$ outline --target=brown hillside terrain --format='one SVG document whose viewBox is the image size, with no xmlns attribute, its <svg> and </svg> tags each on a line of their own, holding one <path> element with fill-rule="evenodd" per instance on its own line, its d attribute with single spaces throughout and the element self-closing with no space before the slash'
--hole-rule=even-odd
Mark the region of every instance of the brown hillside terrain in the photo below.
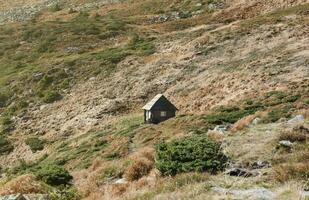
<svg viewBox="0 0 309 200">
<path fill-rule="evenodd" d="M 283 176 L 282 171 L 307 169 L 308 165 L 308 143 L 296 141 L 296 147 L 290 151 L 274 151 L 284 132 L 289 131 L 285 121 L 298 114 L 304 115 L 303 126 L 308 127 L 309 67 L 309 2 L 305 0 L 246 1 L 242 0 L 218 1 L 177 1 L 131 0 L 105 2 L 92 7 L 97 1 L 59 1 L 59 9 L 50 9 L 50 5 L 40 8 L 40 14 L 30 21 L 8 22 L 0 27 L 0 56 L 0 112 L 3 119 L 10 119 L 10 123 L 1 122 L 3 131 L 7 126 L 14 126 L 2 136 L 13 145 L 13 150 L 0 156 L 0 165 L 4 172 L 0 171 L 0 194 L 10 194 L 8 187 L 13 187 L 15 178 L 31 177 L 33 185 L 42 184 L 35 193 L 46 192 L 45 185 L 30 175 L 33 166 L 50 161 L 62 164 L 73 176 L 73 185 L 84 199 L 227 199 L 234 197 L 233 191 L 264 187 L 272 191 L 276 199 L 289 199 L 302 198 L 302 193 L 308 185 L 303 184 L 304 177 L 299 178 Z M 225 112 L 218 110 L 219 105 L 228 108 L 238 107 L 242 111 L 251 105 L 253 110 L 219 122 L 231 124 L 232 128 L 223 136 L 214 131 L 210 137 L 223 143 L 223 151 L 231 158 L 233 164 L 247 167 L 255 161 L 265 160 L 273 163 L 271 167 L 257 171 L 263 175 L 246 178 L 227 176 L 221 173 L 214 175 L 204 173 L 180 174 L 175 177 L 165 177 L 155 168 L 154 149 L 158 142 L 203 133 L 219 124 L 212 119 Z M 178 117 L 158 125 L 143 125 L 141 106 L 158 93 L 164 93 L 179 109 Z M 38 5 L 41 1 L 17 1 L 1 2 L 0 11 L 16 8 Z M 34 137 L 44 141 L 44 148 L 34 152 L 26 140 Z M 226 188 L 233 192 L 217 193 L 210 189 L 216 187 Z M 264 122 L 256 125 L 250 124 L 257 116 Z M 1 107 L 1 93 L 9 96 Z M 138 180 L 132 178 L 138 170 L 143 172 Z M 124 177 L 129 181 L 122 184 L 113 183 Z M 81 11 L 76 7 L 92 5 Z M 240 199 L 251 198 L 239 195 Z"/>
</svg>

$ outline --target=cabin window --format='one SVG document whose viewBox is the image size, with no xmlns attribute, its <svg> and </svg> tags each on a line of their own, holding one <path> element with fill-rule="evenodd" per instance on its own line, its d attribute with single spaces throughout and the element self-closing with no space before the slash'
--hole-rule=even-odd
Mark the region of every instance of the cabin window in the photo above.
<svg viewBox="0 0 309 200">
<path fill-rule="evenodd" d="M 161 117 L 166 117 L 167 116 L 167 112 L 165 111 L 161 111 L 160 114 Z"/>
</svg>

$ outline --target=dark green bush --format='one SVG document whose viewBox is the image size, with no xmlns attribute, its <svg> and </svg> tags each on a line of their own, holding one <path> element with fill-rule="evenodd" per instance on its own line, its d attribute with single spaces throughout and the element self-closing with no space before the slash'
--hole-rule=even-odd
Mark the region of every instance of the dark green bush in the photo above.
<svg viewBox="0 0 309 200">
<path fill-rule="evenodd" d="M 246 116 L 254 113 L 256 111 L 254 110 L 234 110 L 236 111 L 222 112 L 216 112 L 212 114 L 207 115 L 203 118 L 209 123 L 212 124 L 216 124 L 218 125 L 224 123 L 234 123 L 238 121 L 240 119 Z"/>
<path fill-rule="evenodd" d="M 60 187 L 59 189 L 52 192 L 49 196 L 49 200 L 80 200 L 81 198 L 81 196 L 77 189 L 73 187 Z"/>
<path fill-rule="evenodd" d="M 10 116 L 5 116 L 1 118 L 0 117 L 1 122 L 0 120 L 1 129 L 0 132 L 6 134 L 10 132 L 15 129 L 14 123 Z"/>
<path fill-rule="evenodd" d="M 50 11 L 52 12 L 56 12 L 62 10 L 62 6 L 61 8 L 60 4 L 57 3 L 55 4 L 50 7 Z"/>
<path fill-rule="evenodd" d="M 124 22 L 117 20 L 113 19 L 115 20 L 111 20 L 106 26 L 106 30 L 107 30 L 111 32 L 115 32 L 124 31 L 126 27 L 126 24 Z"/>
<path fill-rule="evenodd" d="M 40 53 L 50 53 L 54 51 L 54 42 L 57 38 L 54 36 L 47 36 L 49 37 L 45 37 L 44 40 L 40 41 L 40 43 L 38 45 L 37 52 Z"/>
<path fill-rule="evenodd" d="M 52 84 L 54 80 L 55 79 L 51 76 L 46 75 L 46 76 L 43 77 L 39 82 L 40 83 L 38 83 L 41 90 L 45 89 L 51 85 L 52 85 Z"/>
<path fill-rule="evenodd" d="M 30 147 L 31 151 L 35 153 L 36 152 L 44 149 L 44 144 L 45 142 L 36 137 L 30 137 L 32 138 L 27 138 L 25 141 L 26 144 Z"/>
<path fill-rule="evenodd" d="M 205 172 L 215 173 L 223 169 L 228 159 L 226 155 L 223 154 L 221 150 L 220 143 L 211 140 L 206 137 L 202 136 L 194 136 L 185 138 L 181 139 L 177 139 L 167 143 L 163 142 L 159 143 L 156 147 L 156 167 L 165 175 L 175 175 L 179 173 L 186 172 Z"/>
<path fill-rule="evenodd" d="M 39 179 L 50 185 L 54 186 L 65 185 L 71 185 L 71 181 L 73 178 L 68 171 L 64 168 L 60 166 L 53 163 L 45 163 L 44 165 L 40 166 L 41 167 L 37 170 L 36 175 L 38 178 Z"/>
<path fill-rule="evenodd" d="M 134 34 L 132 38 L 128 44 L 127 43 L 126 47 L 128 50 L 132 50 L 134 51 L 136 55 L 144 56 L 153 54 L 155 51 L 155 47 L 153 43 L 152 43 L 150 39 L 147 39 L 143 38 L 136 34 Z"/>
<path fill-rule="evenodd" d="M 9 97 L 7 97 L 9 96 L 5 94 L 0 92 L 0 107 L 2 107 L 6 106 L 7 101 Z"/>
<path fill-rule="evenodd" d="M 126 58 L 129 54 L 128 52 L 120 48 L 108 48 L 110 49 L 106 49 L 97 54 L 96 55 L 97 59 L 101 59 L 105 61 L 110 63 L 115 64 L 119 63 L 121 61 Z"/>
<path fill-rule="evenodd" d="M 0 135 L 0 155 L 4 155 L 8 154 L 13 151 L 14 147 L 12 145 L 5 137 Z"/>
<path fill-rule="evenodd" d="M 268 115 L 264 121 L 267 122 L 275 122 L 279 120 L 281 118 L 286 118 L 290 117 L 290 113 L 289 112 L 291 108 L 290 106 L 283 106 L 285 107 L 280 107 L 272 109 L 268 114 Z"/>
<path fill-rule="evenodd" d="M 54 91 L 46 91 L 42 99 L 44 101 L 42 102 L 48 103 L 52 103 L 61 99 L 62 97 L 58 92 Z"/>
</svg>

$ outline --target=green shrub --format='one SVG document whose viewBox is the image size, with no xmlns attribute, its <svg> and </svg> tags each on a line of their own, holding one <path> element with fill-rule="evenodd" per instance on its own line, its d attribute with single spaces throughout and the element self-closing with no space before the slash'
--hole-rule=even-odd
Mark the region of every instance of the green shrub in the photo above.
<svg viewBox="0 0 309 200">
<path fill-rule="evenodd" d="M 220 143 L 211 140 L 206 137 L 202 136 L 193 136 L 181 139 L 177 139 L 167 143 L 163 142 L 159 143 L 156 147 L 156 167 L 165 175 L 175 175 L 179 173 L 186 172 L 202 172 L 206 171 L 211 173 L 215 173 L 218 171 L 223 169 L 228 159 L 222 152 Z"/>
<path fill-rule="evenodd" d="M 124 31 L 126 26 L 127 25 L 123 22 L 118 20 L 114 20 L 110 21 L 106 26 L 106 29 L 111 32 L 115 32 Z"/>
<path fill-rule="evenodd" d="M 268 114 L 267 118 L 266 116 L 265 122 L 275 122 L 277 121 L 281 118 L 286 118 L 290 117 L 290 115 L 289 111 L 291 107 L 289 106 L 283 106 L 285 107 L 280 107 L 272 109 Z"/>
<path fill-rule="evenodd" d="M 114 152 L 114 153 L 109 154 L 105 156 L 105 159 L 111 161 L 109 160 L 113 160 L 121 158 L 121 156 L 118 152 Z"/>
<path fill-rule="evenodd" d="M 61 4 L 56 3 L 56 4 L 51 6 L 50 9 L 51 12 L 56 12 L 62 10 L 61 6 L 59 5 Z"/>
<path fill-rule="evenodd" d="M 113 166 L 109 166 L 105 168 L 101 171 L 100 172 L 98 178 L 99 180 L 103 182 L 108 181 L 114 178 L 120 178 L 122 176 L 123 172 L 120 166 L 112 165 Z"/>
<path fill-rule="evenodd" d="M 72 187 L 65 187 L 61 188 L 52 192 L 49 196 L 49 200 L 80 200 L 81 198 L 81 196 L 76 188 Z"/>
<path fill-rule="evenodd" d="M 37 52 L 40 53 L 47 53 L 45 52 L 49 53 L 53 51 L 54 49 L 54 44 L 53 44 L 54 42 L 57 38 L 53 36 L 49 36 L 47 37 L 38 44 Z"/>
<path fill-rule="evenodd" d="M 240 119 L 255 112 L 256 111 L 251 109 L 249 110 L 239 110 L 219 112 L 216 112 L 212 114 L 206 115 L 204 118 L 208 123 L 213 124 L 231 123 L 235 123 L 236 122 Z"/>
<path fill-rule="evenodd" d="M 53 163 L 46 163 L 42 166 L 39 166 L 41 167 L 37 170 L 36 175 L 38 178 L 39 179 L 50 185 L 54 186 L 65 185 L 70 185 L 73 178 L 66 169 L 60 166 Z"/>
<path fill-rule="evenodd" d="M 96 55 L 97 59 L 101 59 L 105 61 L 113 64 L 117 64 L 118 63 L 124 59 L 129 55 L 129 53 L 120 48 L 108 48 L 110 49 L 106 49 L 97 54 Z"/>
<path fill-rule="evenodd" d="M 1 129 L 1 133 L 5 133 L 4 134 L 11 132 L 15 128 L 14 123 L 10 116 L 5 116 L 1 118 L 0 117 L 1 122 L 0 120 Z"/>
<path fill-rule="evenodd" d="M 0 92 L 0 107 L 2 107 L 6 106 L 7 100 L 9 99 L 8 95 L 4 94 L 5 93 Z"/>
<path fill-rule="evenodd" d="M 44 149 L 44 143 L 45 143 L 44 141 L 39 139 L 40 138 L 32 137 L 31 138 L 27 138 L 25 141 L 26 144 L 30 147 L 31 151 L 35 153 L 36 152 Z"/>
<path fill-rule="evenodd" d="M 6 155 L 13 151 L 14 149 L 14 147 L 12 145 L 7 139 L 0 135 L 0 155 Z"/>
<path fill-rule="evenodd" d="M 47 88 L 48 87 L 53 83 L 54 79 L 52 76 L 47 76 L 47 75 L 45 76 L 40 80 L 38 84 L 39 84 L 39 88 L 42 90 Z"/>
<path fill-rule="evenodd" d="M 150 39 L 147 39 L 143 38 L 136 34 L 134 34 L 132 38 L 126 46 L 127 49 L 132 50 L 134 51 L 136 55 L 142 55 L 140 56 L 150 55 L 154 53 L 155 51 L 155 47 L 153 43 L 152 43 Z"/>
<path fill-rule="evenodd" d="M 54 91 L 46 91 L 42 99 L 44 101 L 42 102 L 48 103 L 52 103 L 61 99 L 62 97 L 58 92 Z"/>
</svg>

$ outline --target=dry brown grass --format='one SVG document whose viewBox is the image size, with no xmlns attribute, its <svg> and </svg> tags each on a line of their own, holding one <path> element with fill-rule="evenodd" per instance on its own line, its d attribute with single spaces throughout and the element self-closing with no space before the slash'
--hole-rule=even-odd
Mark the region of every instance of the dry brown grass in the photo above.
<svg viewBox="0 0 309 200">
<path fill-rule="evenodd" d="M 297 179 L 302 180 L 308 180 L 309 176 L 309 162 L 303 163 L 299 162 L 301 163 L 296 163 L 284 164 L 274 167 L 274 176 L 275 180 L 276 180 L 283 183 L 289 180 Z"/>
<path fill-rule="evenodd" d="M 138 180 L 139 179 L 144 176 L 148 174 L 153 167 L 154 163 L 148 159 L 142 158 L 134 161 L 133 160 L 133 164 L 128 167 L 124 174 L 124 176 L 127 180 L 132 181 Z"/>
<path fill-rule="evenodd" d="M 112 196 L 120 196 L 124 194 L 127 190 L 129 186 L 129 184 L 114 184 L 116 185 L 112 185 L 111 188 L 111 192 Z"/>
<path fill-rule="evenodd" d="M 20 193 L 22 194 L 26 194 L 41 193 L 43 189 L 42 188 L 41 184 L 35 180 L 35 176 L 30 174 L 26 174 L 18 177 L 10 181 L 3 186 L 0 190 L 0 195 L 7 195 Z"/>
<path fill-rule="evenodd" d="M 148 148 L 144 148 L 146 149 L 143 149 L 139 152 L 135 154 L 132 158 L 133 161 L 131 165 L 126 169 L 124 173 L 124 177 L 129 181 L 133 181 L 137 180 L 146 175 L 152 170 L 154 166 L 154 162 L 153 149 Z"/>
<path fill-rule="evenodd" d="M 280 141 L 283 140 L 288 140 L 292 142 L 304 142 L 308 140 L 309 138 L 309 129 L 306 127 L 302 125 L 299 125 L 292 128 L 286 129 L 280 133 L 278 140 Z"/>
<path fill-rule="evenodd" d="M 267 112 L 263 112 L 261 111 L 259 112 L 258 112 L 252 115 L 247 116 L 239 120 L 235 123 L 233 124 L 231 128 L 231 132 L 233 132 L 233 133 L 244 129 L 244 128 L 249 126 L 255 118 L 259 117 L 260 118 L 264 118 L 267 114 Z"/>
<path fill-rule="evenodd" d="M 250 125 L 251 123 L 256 117 L 255 115 L 251 115 L 247 116 L 239 120 L 234 124 L 233 125 L 231 129 L 231 132 L 236 132 L 243 129 L 244 128 Z"/>
<path fill-rule="evenodd" d="M 224 134 L 218 131 L 211 130 L 207 132 L 208 139 L 209 138 L 212 140 L 216 141 L 220 141 L 224 138 Z"/>
</svg>

